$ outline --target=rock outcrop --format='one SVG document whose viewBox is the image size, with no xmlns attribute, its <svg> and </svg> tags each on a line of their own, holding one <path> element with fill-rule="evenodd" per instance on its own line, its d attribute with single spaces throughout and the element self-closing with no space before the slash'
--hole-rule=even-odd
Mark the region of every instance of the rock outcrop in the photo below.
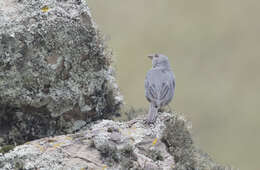
<svg viewBox="0 0 260 170">
<path fill-rule="evenodd" d="M 101 36 L 93 21 L 88 7 L 86 1 L 82 0 L 11 0 L 5 1 L 1 0 L 0 3 L 0 146 L 6 144 L 20 144 L 26 141 L 40 138 L 48 136 L 58 135 L 75 132 L 92 120 L 110 117 L 118 112 L 121 103 L 121 99 L 113 75 L 113 71 L 110 65 L 111 59 L 111 54 L 106 49 Z"/>
<path fill-rule="evenodd" d="M 47 170 L 52 169 L 59 170 L 68 170 L 72 169 L 79 170 L 83 169 L 94 170 L 100 169 L 115 170 L 124 170 L 128 169 L 143 170 L 226 170 L 225 167 L 217 164 L 206 154 L 201 151 L 194 146 L 190 131 L 189 123 L 178 113 L 161 113 L 154 125 L 147 125 L 143 116 L 137 118 L 128 122 L 117 122 L 110 120 L 105 120 L 93 122 L 78 133 L 60 136 L 44 138 L 37 140 L 28 142 L 23 145 L 15 147 L 12 151 L 4 154 L 0 154 L 0 169 L 7 170 L 20 169 L 27 170 L 32 169 Z"/>
<path fill-rule="evenodd" d="M 93 21 L 85 0 L 10 0 L 6 1 L 0 0 L 0 170 L 68 170 L 73 169 L 77 170 L 90 169 L 125 170 L 125 169 L 146 170 L 226 170 L 226 167 L 218 165 L 207 155 L 194 146 L 190 131 L 189 123 L 179 113 L 160 113 L 155 123 L 151 125 L 146 124 L 143 115 L 128 122 L 117 122 L 110 120 L 100 120 L 118 114 L 122 99 L 118 91 L 110 64 L 111 60 L 111 55 L 106 49 L 101 36 Z"/>
</svg>

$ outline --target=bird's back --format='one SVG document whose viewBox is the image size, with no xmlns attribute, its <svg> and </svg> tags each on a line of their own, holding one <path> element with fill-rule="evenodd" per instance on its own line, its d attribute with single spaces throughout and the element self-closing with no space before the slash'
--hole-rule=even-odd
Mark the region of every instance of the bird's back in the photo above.
<svg viewBox="0 0 260 170">
<path fill-rule="evenodd" d="M 172 99 L 174 95 L 175 83 L 175 77 L 172 71 L 168 69 L 163 69 L 151 68 L 147 73 L 145 83 L 145 94 L 148 101 L 154 103 L 160 107 L 161 106 L 167 105 Z"/>
</svg>

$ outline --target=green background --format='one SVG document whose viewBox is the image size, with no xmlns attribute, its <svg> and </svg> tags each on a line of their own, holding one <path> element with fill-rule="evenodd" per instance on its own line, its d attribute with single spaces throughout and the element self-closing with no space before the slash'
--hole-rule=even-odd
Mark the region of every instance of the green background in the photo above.
<svg viewBox="0 0 260 170">
<path fill-rule="evenodd" d="M 198 145 L 220 163 L 234 166 L 242 170 L 259 170 L 259 165 L 260 137 L 259 133 L 260 119 L 259 111 L 260 63 L 260 57 L 259 52 L 260 46 L 260 23 L 259 19 L 260 13 L 260 2 L 255 0 L 198 0 L 194 1 L 190 0 L 88 0 L 95 22 L 106 37 L 108 45 L 113 51 L 118 84 L 123 95 L 127 106 L 132 106 L 136 108 L 148 108 L 148 103 L 144 96 L 144 80 L 146 72 L 151 66 L 151 62 L 146 56 L 151 53 L 159 52 L 168 56 L 176 76 L 176 93 L 170 107 L 179 112 L 183 112 L 193 125 L 193 134 Z"/>
</svg>

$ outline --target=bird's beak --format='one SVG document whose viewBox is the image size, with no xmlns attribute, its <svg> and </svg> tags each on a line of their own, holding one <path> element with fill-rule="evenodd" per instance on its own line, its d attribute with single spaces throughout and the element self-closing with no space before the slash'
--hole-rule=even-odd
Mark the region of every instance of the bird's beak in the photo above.
<svg viewBox="0 0 260 170">
<path fill-rule="evenodd" d="M 147 56 L 149 57 L 147 58 L 153 59 L 154 55 L 153 54 L 151 54 Z"/>
</svg>

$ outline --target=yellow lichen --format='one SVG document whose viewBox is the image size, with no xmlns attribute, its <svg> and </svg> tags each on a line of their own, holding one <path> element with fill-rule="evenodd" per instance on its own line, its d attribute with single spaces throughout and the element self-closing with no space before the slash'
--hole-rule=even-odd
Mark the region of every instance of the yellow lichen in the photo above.
<svg viewBox="0 0 260 170">
<path fill-rule="evenodd" d="M 70 140 L 72 140 L 74 138 L 67 136 L 66 135 L 65 139 Z"/>
<path fill-rule="evenodd" d="M 134 126 L 131 127 L 132 130 L 136 130 L 136 127 Z"/>
<path fill-rule="evenodd" d="M 35 144 L 35 145 L 42 153 L 44 151 L 44 147 L 43 147 L 40 145 L 39 144 Z"/>
<path fill-rule="evenodd" d="M 157 142 L 158 138 L 155 138 L 153 142 L 152 141 L 152 145 L 155 145 Z"/>
<path fill-rule="evenodd" d="M 65 143 L 57 143 L 53 145 L 53 148 L 55 148 L 59 147 L 63 144 Z"/>
<path fill-rule="evenodd" d="M 47 6 L 45 6 L 41 8 L 42 12 L 48 12 L 49 11 L 49 7 Z"/>
</svg>

